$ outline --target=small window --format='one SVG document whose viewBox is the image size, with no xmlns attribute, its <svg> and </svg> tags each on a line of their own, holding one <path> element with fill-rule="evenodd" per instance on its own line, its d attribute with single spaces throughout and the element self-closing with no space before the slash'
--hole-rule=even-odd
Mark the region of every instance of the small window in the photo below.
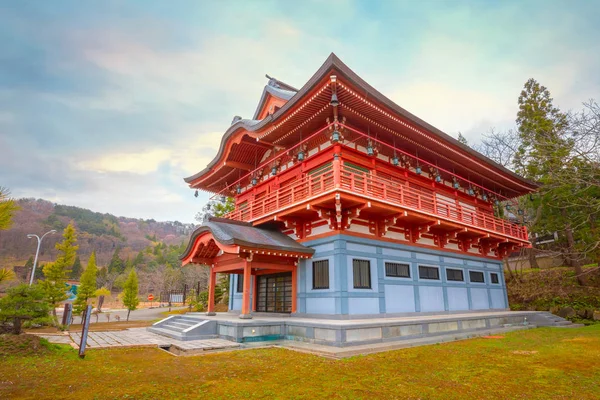
<svg viewBox="0 0 600 400">
<path fill-rule="evenodd" d="M 422 279 L 439 280 L 439 270 L 437 267 L 419 266 L 419 278 Z"/>
<path fill-rule="evenodd" d="M 359 289 L 370 289 L 371 287 L 370 260 L 353 259 L 353 282 L 354 288 Z"/>
<path fill-rule="evenodd" d="M 321 260 L 319 261 L 314 261 L 312 265 L 313 265 L 313 289 L 329 289 L 329 260 Z"/>
<path fill-rule="evenodd" d="M 410 266 L 407 264 L 388 262 L 385 263 L 386 276 L 391 277 L 397 277 L 410 278 Z"/>
<path fill-rule="evenodd" d="M 244 279 L 244 275 L 240 274 L 238 274 L 237 277 L 237 287 L 236 289 L 237 293 L 243 293 Z"/>
<path fill-rule="evenodd" d="M 494 284 L 499 284 L 499 277 L 497 273 L 491 273 L 490 275 L 491 279 L 491 283 Z"/>
<path fill-rule="evenodd" d="M 450 281 L 464 281 L 464 277 L 463 270 L 459 269 L 451 269 L 447 268 L 446 270 L 447 280 Z"/>
<path fill-rule="evenodd" d="M 484 277 L 484 273 L 479 271 L 469 271 L 470 282 L 480 283 L 484 283 L 485 282 Z"/>
</svg>

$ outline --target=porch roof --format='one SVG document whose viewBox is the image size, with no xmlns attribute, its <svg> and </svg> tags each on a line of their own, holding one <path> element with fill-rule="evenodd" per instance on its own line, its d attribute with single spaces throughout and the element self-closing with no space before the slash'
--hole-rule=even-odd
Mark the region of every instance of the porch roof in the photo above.
<svg viewBox="0 0 600 400">
<path fill-rule="evenodd" d="M 282 233 L 274 226 L 255 227 L 248 223 L 222 218 L 211 217 L 193 232 L 186 249 L 180 257 L 182 261 L 188 260 L 195 256 L 192 253 L 197 249 L 196 242 L 203 236 L 209 234 L 216 243 L 217 247 L 226 246 L 236 246 L 241 248 L 289 253 L 311 255 L 314 253 L 314 249 L 304 246 L 288 236 Z"/>
</svg>

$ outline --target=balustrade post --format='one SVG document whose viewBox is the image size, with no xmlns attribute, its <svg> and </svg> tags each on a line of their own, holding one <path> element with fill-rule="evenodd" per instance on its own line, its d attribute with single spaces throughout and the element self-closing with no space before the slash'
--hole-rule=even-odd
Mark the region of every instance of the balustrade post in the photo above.
<svg viewBox="0 0 600 400">
<path fill-rule="evenodd" d="M 341 169 L 340 152 L 341 148 L 338 144 L 334 147 L 333 172 L 334 188 L 337 189 L 341 188 L 340 187 L 341 181 Z"/>
</svg>

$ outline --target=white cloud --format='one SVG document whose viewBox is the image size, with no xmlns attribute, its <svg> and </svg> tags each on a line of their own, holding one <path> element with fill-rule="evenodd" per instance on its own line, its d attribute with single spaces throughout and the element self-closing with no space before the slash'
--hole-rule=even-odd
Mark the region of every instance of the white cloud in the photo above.
<svg viewBox="0 0 600 400">
<path fill-rule="evenodd" d="M 203 133 L 199 131 L 181 133 L 181 135 L 174 134 L 175 140 L 167 147 L 148 147 L 142 150 L 135 148 L 129 151 L 120 151 L 105 153 L 94 158 L 93 153 L 85 155 L 83 159 L 77 162 L 78 168 L 102 173 L 107 172 L 126 172 L 136 174 L 147 174 L 155 172 L 165 163 L 180 171 L 187 171 L 190 175 L 203 169 L 216 155 L 224 132 L 215 132 Z"/>
</svg>

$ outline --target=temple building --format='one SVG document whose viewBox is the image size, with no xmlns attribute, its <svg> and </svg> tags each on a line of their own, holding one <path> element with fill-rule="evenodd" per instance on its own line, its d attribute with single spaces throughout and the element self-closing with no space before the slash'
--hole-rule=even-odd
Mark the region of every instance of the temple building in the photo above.
<svg viewBox="0 0 600 400">
<path fill-rule="evenodd" d="M 210 218 L 192 234 L 181 264 L 198 263 L 210 267 L 208 313 L 214 313 L 214 292 L 217 274 L 231 274 L 229 309 L 244 319 L 258 313 L 290 313 L 296 316 L 335 318 L 406 315 L 412 313 L 438 313 L 509 309 L 501 260 L 517 248 L 530 246 L 526 227 L 497 216 L 499 210 L 519 216 L 515 198 L 536 190 L 537 185 L 499 165 L 390 101 L 332 54 L 300 90 L 269 76 L 252 119 L 235 118 L 223 137 L 217 156 L 203 171 L 184 179 L 191 189 L 210 192 L 218 199 L 232 198 L 236 209 L 219 218 Z"/>
</svg>

